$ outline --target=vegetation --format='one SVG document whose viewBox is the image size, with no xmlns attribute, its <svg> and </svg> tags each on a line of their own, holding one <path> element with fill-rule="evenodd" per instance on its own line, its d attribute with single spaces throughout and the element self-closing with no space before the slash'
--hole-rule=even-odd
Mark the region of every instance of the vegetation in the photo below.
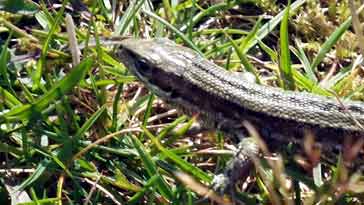
<svg viewBox="0 0 364 205">
<path fill-rule="evenodd" d="M 0 200 L 2 204 L 217 204 L 360 204 L 364 197 L 364 180 L 359 171 L 346 168 L 339 154 L 335 159 L 338 163 L 328 163 L 323 159 L 313 168 L 307 165 L 308 160 L 297 155 L 294 145 L 282 145 L 282 153 L 256 162 L 249 177 L 236 184 L 236 193 L 221 195 L 210 188 L 212 177 L 223 170 L 232 153 L 229 147 L 237 144 L 222 133 L 201 133 L 193 136 L 184 134 L 195 119 L 179 114 L 143 87 L 113 55 L 114 46 L 107 46 L 102 42 L 113 36 L 131 36 L 141 38 L 165 37 L 196 50 L 205 57 L 231 71 L 247 71 L 255 74 L 258 83 L 294 90 L 363 101 L 363 63 L 364 39 L 361 21 L 363 15 L 361 2 L 352 0 L 328 1 L 301 0 L 291 1 L 241 0 L 201 0 L 171 1 L 133 0 L 129 1 L 101 0 L 86 1 L 64 0 L 0 0 L 0 84 Z"/>
</svg>

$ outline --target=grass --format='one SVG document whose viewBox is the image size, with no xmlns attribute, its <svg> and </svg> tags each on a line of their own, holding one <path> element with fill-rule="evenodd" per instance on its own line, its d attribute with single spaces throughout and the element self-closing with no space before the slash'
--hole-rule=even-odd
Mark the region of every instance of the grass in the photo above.
<svg viewBox="0 0 364 205">
<path fill-rule="evenodd" d="M 283 152 L 275 156 L 267 149 L 263 153 L 271 159 L 256 159 L 249 177 L 237 183 L 235 194 L 221 195 L 212 191 L 210 187 L 213 176 L 223 170 L 231 156 L 230 146 L 236 144 L 221 133 L 202 133 L 191 136 L 185 133 L 196 119 L 179 114 L 143 87 L 114 56 L 112 46 L 103 46 L 104 39 L 113 36 L 132 36 L 142 38 L 166 37 L 192 49 L 230 71 L 249 71 L 255 75 L 258 83 L 285 89 L 309 92 L 321 95 L 363 100 L 362 58 L 360 54 L 364 49 L 357 39 L 362 39 L 360 25 L 362 5 L 351 1 L 326 1 L 321 3 L 309 0 L 299 0 L 288 3 L 281 1 L 208 1 L 188 0 L 183 2 L 163 0 L 115 1 L 102 0 L 86 1 L 54 1 L 6 0 L 0 2 L 0 160 L 0 201 L 4 204 L 112 204 L 225 204 L 233 203 L 260 204 L 360 204 L 364 199 L 363 176 L 356 170 L 347 169 L 343 164 L 340 155 L 336 156 L 337 163 L 327 163 L 323 158 L 314 169 L 305 166 L 305 159 L 297 157 L 296 146 L 291 144 L 282 147 Z M 312 151 L 312 157 L 318 152 Z"/>
</svg>

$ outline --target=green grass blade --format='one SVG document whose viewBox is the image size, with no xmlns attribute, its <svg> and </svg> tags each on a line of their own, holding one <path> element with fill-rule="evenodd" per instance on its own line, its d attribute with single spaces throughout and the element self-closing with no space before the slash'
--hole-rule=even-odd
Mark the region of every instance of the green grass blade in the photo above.
<svg viewBox="0 0 364 205">
<path fill-rule="evenodd" d="M 41 86 L 41 77 L 43 73 L 43 68 L 45 65 L 45 64 L 47 53 L 49 49 L 50 43 L 54 34 L 59 26 L 61 20 L 65 9 L 65 7 L 68 2 L 68 0 L 64 0 L 66 1 L 63 1 L 62 6 L 60 10 L 57 14 L 55 21 L 52 25 L 49 32 L 46 40 L 43 45 L 41 53 L 41 57 L 38 62 L 37 65 L 37 67 L 34 73 L 33 78 L 33 82 L 34 82 L 33 86 L 33 90 L 38 90 Z"/>
<path fill-rule="evenodd" d="M 57 204 L 57 201 L 61 200 L 58 198 L 47 198 L 45 199 L 40 199 L 35 201 L 29 202 L 19 203 L 16 205 L 41 205 L 45 204 L 43 205 L 52 204 Z"/>
<path fill-rule="evenodd" d="M 284 16 L 281 23 L 280 32 L 280 50 L 281 48 L 280 57 L 280 66 L 279 66 L 282 77 L 283 83 L 283 87 L 288 90 L 294 90 L 295 88 L 294 80 L 292 74 L 291 60 L 290 56 L 289 43 L 288 31 L 289 11 L 290 13 L 289 7 L 290 9 L 289 3 L 285 10 Z"/>
<path fill-rule="evenodd" d="M 57 165 L 62 168 L 67 175 L 72 178 L 73 176 L 72 174 L 65 164 L 66 163 L 64 163 L 55 155 L 51 153 L 50 154 L 44 153 L 42 153 L 46 156 L 50 157 L 56 165 Z"/>
<path fill-rule="evenodd" d="M 114 79 L 111 79 L 99 80 L 94 83 L 95 86 L 97 87 L 111 85 L 120 85 L 120 84 L 133 82 L 137 79 L 133 76 L 126 76 L 122 77 L 118 77 Z M 90 88 L 89 84 L 81 83 L 81 87 L 88 88 Z"/>
<path fill-rule="evenodd" d="M 9 153 L 17 155 L 19 155 L 23 154 L 23 152 L 15 147 L 7 144 L 5 143 L 0 142 L 0 152 L 3 153 Z"/>
<path fill-rule="evenodd" d="M 285 14 L 285 11 L 283 11 L 281 12 L 269 21 L 262 26 L 258 31 L 256 36 L 257 37 L 253 39 L 246 44 L 244 52 L 245 53 L 250 49 L 255 46 L 258 42 L 258 40 L 262 40 L 263 39 L 274 30 L 276 26 L 280 23 L 283 18 Z M 296 1 L 290 5 L 290 9 L 289 7 L 290 12 L 294 12 L 296 10 L 307 1 L 305 0 L 298 0 Z"/>
<path fill-rule="evenodd" d="M 82 126 L 77 132 L 74 137 L 76 139 L 78 139 L 85 134 L 85 132 L 91 128 L 91 127 L 99 118 L 106 109 L 106 105 L 104 105 L 94 113 Z"/>
<path fill-rule="evenodd" d="M 102 50 L 101 55 L 102 56 L 100 56 L 103 61 L 110 65 L 114 67 L 118 70 L 119 73 L 125 73 L 127 69 L 126 70 L 125 66 L 118 61 L 116 60 L 107 53 Z"/>
<path fill-rule="evenodd" d="M 272 62 L 273 62 L 277 63 L 278 61 L 278 55 L 276 51 L 272 49 L 262 41 L 258 39 L 257 38 L 258 42 L 258 43 L 260 47 L 264 52 L 268 54 Z"/>
<path fill-rule="evenodd" d="M 157 176 L 152 176 L 144 185 L 142 189 L 131 197 L 127 203 L 127 205 L 132 205 L 141 203 L 140 202 L 140 200 L 143 196 L 148 190 L 151 187 L 158 181 L 159 177 Z"/>
<path fill-rule="evenodd" d="M 111 118 L 112 116 L 111 123 L 112 121 L 110 130 L 111 132 L 115 132 L 117 131 L 118 123 L 118 115 L 120 111 L 120 106 L 119 106 L 123 89 L 123 87 L 124 86 L 121 85 L 117 86 L 117 91 L 114 97 L 112 107 L 112 113 Z"/>
<path fill-rule="evenodd" d="M 210 176 L 200 169 L 185 161 L 178 156 L 172 152 L 163 147 L 157 139 L 157 138 L 152 135 L 146 128 L 143 128 L 144 133 L 150 138 L 153 143 L 164 155 L 172 160 L 183 170 L 189 173 L 194 174 L 192 175 L 206 182 L 211 182 L 212 178 Z"/>
<path fill-rule="evenodd" d="M 186 25 L 181 27 L 180 30 L 181 32 L 185 32 L 188 28 L 192 28 L 197 23 L 206 16 L 210 15 L 218 11 L 221 12 L 222 10 L 226 10 L 232 8 L 232 7 L 237 5 L 238 4 L 234 1 L 227 2 L 221 3 L 219 3 L 211 6 L 206 9 L 195 15 L 194 16 L 190 23 Z"/>
<path fill-rule="evenodd" d="M 352 64 L 348 66 L 343 68 L 336 74 L 325 83 L 326 86 L 337 92 L 339 92 L 345 89 L 344 86 L 348 84 L 346 83 L 352 83 L 352 76 L 349 74 L 362 63 L 363 59 L 363 57 L 362 56 L 358 56 Z M 362 84 L 356 89 L 361 90 L 364 85 Z M 350 98 L 353 93 L 346 96 Z"/>
<path fill-rule="evenodd" d="M 178 125 L 186 120 L 188 118 L 184 115 L 180 117 L 175 120 L 169 125 L 164 128 L 158 135 L 157 137 L 159 141 L 160 140 L 161 140 L 165 138 L 167 134 L 171 131 Z"/>
<path fill-rule="evenodd" d="M 46 10 L 43 11 L 41 11 L 35 14 L 35 18 L 38 22 L 43 28 L 43 29 L 47 30 L 52 27 L 53 24 L 54 26 L 55 20 L 51 14 Z M 59 29 L 59 26 L 58 27 Z"/>
<path fill-rule="evenodd" d="M 4 45 L 1 47 L 0 60 L 0 74 L 1 78 L 5 81 L 6 86 L 9 87 L 9 88 L 14 95 L 15 93 L 15 92 L 12 87 L 10 77 L 9 79 L 8 70 L 8 65 L 7 65 L 10 58 L 10 53 L 8 49 L 8 45 L 12 35 L 10 34 Z"/>
<path fill-rule="evenodd" d="M 255 24 L 253 28 L 246 36 L 240 44 L 240 46 L 239 46 L 242 51 L 245 51 L 246 45 L 247 47 L 248 42 L 251 42 L 254 38 L 255 40 L 258 31 L 261 26 L 261 24 L 262 18 L 259 18 Z"/>
<path fill-rule="evenodd" d="M 37 167 L 33 173 L 25 180 L 21 183 L 17 189 L 18 190 L 23 190 L 34 182 L 41 177 L 46 169 L 50 162 L 49 160 L 44 160 L 40 163 L 39 163 Z"/>
<path fill-rule="evenodd" d="M 132 136 L 131 139 L 135 148 L 138 152 L 146 170 L 149 176 L 149 177 L 158 176 L 159 176 L 159 180 L 157 180 L 156 185 L 157 187 L 160 192 L 165 198 L 170 200 L 173 199 L 173 193 L 166 182 L 159 173 L 156 166 L 148 152 L 145 149 L 143 144 L 136 137 Z"/>
<path fill-rule="evenodd" d="M 177 36 L 178 36 L 185 41 L 186 44 L 192 48 L 202 56 L 204 56 L 203 54 L 197 46 L 187 37 L 180 31 L 175 27 L 162 18 L 155 14 L 149 11 L 145 11 L 145 10 L 142 12 L 149 16 L 155 19 L 170 29 L 174 32 L 175 32 Z"/>
<path fill-rule="evenodd" d="M 138 14 L 139 10 L 143 4 L 144 4 L 145 0 L 139 0 L 141 1 L 129 1 L 131 2 L 125 13 L 123 15 L 121 19 L 116 23 L 115 28 L 114 36 L 124 35 L 130 25 L 131 20 Z M 138 2 L 138 4 L 136 3 Z"/>
<path fill-rule="evenodd" d="M 152 110 L 152 105 L 155 98 L 154 94 L 150 94 L 148 100 L 146 109 L 145 113 L 143 117 L 143 121 L 142 125 L 145 126 L 147 125 L 147 122 L 150 116 L 151 116 Z"/>
<path fill-rule="evenodd" d="M 297 86 L 300 87 L 304 88 L 304 89 L 317 94 L 327 96 L 332 96 L 332 93 L 320 87 L 319 86 L 318 84 L 312 81 L 305 76 L 301 73 L 294 69 L 292 70 L 294 79 Z"/>
<path fill-rule="evenodd" d="M 13 108 L 19 105 L 22 105 L 21 101 L 19 101 L 16 97 L 6 90 L 4 88 L 0 87 L 0 100 L 4 103 L 10 108 Z"/>
<path fill-rule="evenodd" d="M 305 52 L 302 47 L 300 42 L 296 39 L 295 38 L 295 43 L 297 48 L 299 49 L 295 50 L 297 49 L 291 49 L 292 51 L 300 61 L 302 64 L 306 74 L 309 79 L 314 82 L 318 82 L 318 80 L 315 75 L 314 71 L 311 66 L 307 56 L 306 56 Z"/>
<path fill-rule="evenodd" d="M 168 21 L 173 21 L 174 17 L 174 13 L 171 5 L 169 1 L 170 0 L 162 0 L 165 14 L 166 15 L 166 19 L 170 20 Z"/>
<path fill-rule="evenodd" d="M 68 75 L 55 85 L 53 87 L 50 91 L 45 94 L 34 103 L 32 104 L 28 104 L 18 107 L 13 108 L 8 112 L 0 115 L 0 122 L 4 120 L 29 120 L 30 115 L 34 112 L 40 112 L 50 104 L 72 90 L 72 88 L 80 82 L 84 77 L 87 72 L 91 67 L 93 61 L 91 58 L 87 58 L 74 68 L 71 71 Z"/>
<path fill-rule="evenodd" d="M 351 17 L 349 17 L 346 21 L 339 26 L 329 37 L 322 46 L 316 57 L 314 59 L 311 65 L 311 67 L 315 72 L 317 69 L 317 67 L 322 61 L 326 55 L 330 50 L 336 43 L 340 38 L 349 28 L 351 24 Z"/>
<path fill-rule="evenodd" d="M 257 83 L 260 83 L 260 81 L 259 77 L 258 72 L 255 68 L 249 61 L 245 54 L 242 52 L 241 47 L 238 46 L 231 38 L 231 37 L 226 34 L 227 37 L 231 43 L 235 51 L 235 52 L 238 56 L 240 60 L 240 61 L 243 65 L 246 70 L 254 75 L 257 81 Z"/>
<path fill-rule="evenodd" d="M 263 39 L 274 30 L 276 26 L 280 23 L 284 15 L 284 10 L 277 15 L 261 27 L 259 29 L 256 33 L 256 36 L 249 41 L 245 43 L 245 48 L 242 53 L 247 53 L 252 47 L 256 46 L 256 45 L 259 41 Z M 299 0 L 290 5 L 290 11 L 293 12 L 298 9 L 301 5 L 305 3 L 306 0 Z M 221 50 L 225 48 L 229 47 L 232 45 L 230 43 L 226 43 L 222 45 L 216 50 Z M 205 57 L 210 57 L 214 51 L 209 51 L 205 53 Z M 245 39 L 243 38 L 240 39 L 236 40 L 238 44 L 239 43 Z"/>
<path fill-rule="evenodd" d="M 164 146 L 168 146 L 176 142 L 177 139 L 185 134 L 191 127 L 194 122 L 196 122 L 196 118 L 194 117 L 192 117 L 188 122 L 184 123 L 182 127 L 181 127 L 177 130 L 174 131 L 173 135 L 166 140 L 163 144 Z M 168 132 L 168 128 L 172 128 L 168 126 L 164 129 L 163 129 L 157 137 L 158 141 L 162 140 L 162 139 Z M 177 118 L 173 123 L 172 121 L 171 126 L 176 125 L 177 125 L 178 121 L 182 120 L 182 119 L 187 116 L 181 116 L 183 117 Z"/>
</svg>

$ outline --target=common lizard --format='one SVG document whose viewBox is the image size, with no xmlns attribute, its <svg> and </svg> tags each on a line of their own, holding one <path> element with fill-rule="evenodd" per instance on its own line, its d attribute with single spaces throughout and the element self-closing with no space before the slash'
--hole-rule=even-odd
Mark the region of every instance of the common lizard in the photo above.
<svg viewBox="0 0 364 205">
<path fill-rule="evenodd" d="M 278 88 L 261 85 L 244 80 L 236 73 L 228 71 L 205 59 L 192 49 L 178 45 L 168 39 L 136 39 L 130 38 L 122 41 L 117 56 L 144 85 L 154 93 L 168 103 L 176 105 L 188 113 L 199 113 L 204 122 L 204 127 L 220 130 L 234 136 L 238 136 L 247 132 L 241 122 L 248 121 L 254 125 L 263 139 L 269 144 L 279 144 L 291 142 L 297 143 L 302 142 L 307 130 L 311 131 L 316 138 L 317 142 L 323 144 L 322 149 L 327 152 L 342 151 L 344 138 L 360 139 L 364 131 L 361 125 L 364 124 L 364 103 L 358 101 L 340 100 L 333 98 L 320 96 L 305 92 L 289 91 Z"/>
</svg>

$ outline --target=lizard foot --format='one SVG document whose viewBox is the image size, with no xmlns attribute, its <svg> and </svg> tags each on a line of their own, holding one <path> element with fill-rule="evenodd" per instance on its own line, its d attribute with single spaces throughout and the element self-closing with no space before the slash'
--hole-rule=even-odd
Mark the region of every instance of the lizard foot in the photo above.
<svg viewBox="0 0 364 205">
<path fill-rule="evenodd" d="M 236 181 L 247 177 L 252 166 L 251 157 L 258 155 L 259 151 L 259 148 L 254 139 L 249 137 L 250 138 L 245 138 L 241 140 L 235 153 L 233 157 L 227 164 L 227 166 L 223 173 L 219 174 L 215 176 L 212 182 L 212 188 L 216 191 L 220 193 L 225 193 L 235 185 Z"/>
</svg>

